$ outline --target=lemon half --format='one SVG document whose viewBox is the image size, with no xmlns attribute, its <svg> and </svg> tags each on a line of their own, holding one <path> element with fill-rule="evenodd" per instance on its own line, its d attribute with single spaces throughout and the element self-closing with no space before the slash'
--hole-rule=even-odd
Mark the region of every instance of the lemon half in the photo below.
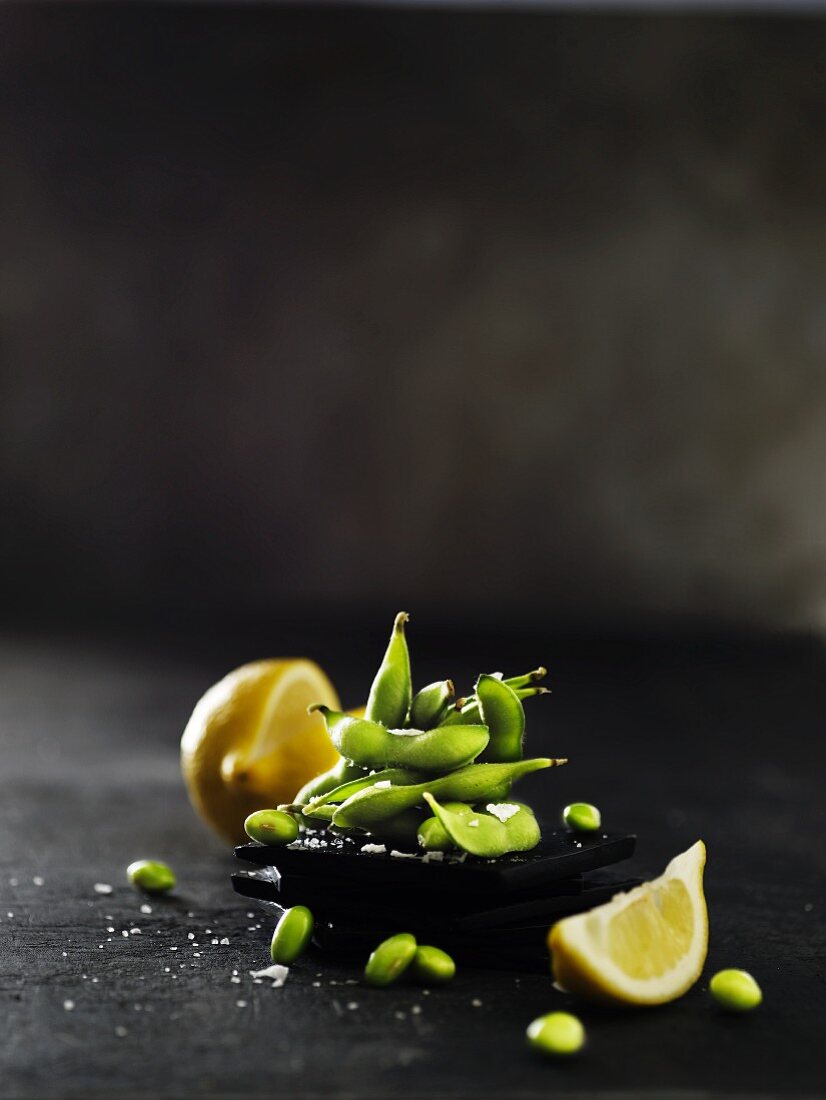
<svg viewBox="0 0 826 1100">
<path fill-rule="evenodd" d="M 706 848 L 701 840 L 672 860 L 661 877 L 620 895 L 588 912 L 566 918 L 552 927 L 548 939 L 555 981 L 567 991 L 603 1002 L 643 1005 L 663 1004 L 684 994 L 699 978 L 708 952 L 708 919 L 703 887 Z"/>
<path fill-rule="evenodd" d="M 224 838 L 234 843 L 244 840 L 243 820 L 253 811 L 289 801 L 305 782 L 336 764 L 339 757 L 329 738 L 320 713 L 307 714 L 308 705 L 318 702 L 337 710 L 341 707 L 335 689 L 319 666 L 305 658 L 263 660 L 240 666 L 211 687 L 197 703 L 181 738 L 181 768 L 191 801 L 198 814 Z"/>
</svg>

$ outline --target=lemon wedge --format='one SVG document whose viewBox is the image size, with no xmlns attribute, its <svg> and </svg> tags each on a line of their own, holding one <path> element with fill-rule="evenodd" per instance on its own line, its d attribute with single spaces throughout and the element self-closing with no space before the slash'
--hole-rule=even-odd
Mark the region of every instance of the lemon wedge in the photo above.
<svg viewBox="0 0 826 1100">
<path fill-rule="evenodd" d="M 302 658 L 261 660 L 239 667 L 211 687 L 197 703 L 181 738 L 181 769 L 192 804 L 200 816 L 225 839 L 236 843 L 245 840 L 243 822 L 252 811 L 291 801 L 295 793 L 310 779 L 333 766 L 339 757 L 328 736 L 321 714 L 307 714 L 308 705 L 319 702 L 335 710 L 341 706 L 332 683 L 316 663 Z"/>
<path fill-rule="evenodd" d="M 663 875 L 587 912 L 566 918 L 551 928 L 548 938 L 555 981 L 566 991 L 604 1002 L 643 1005 L 666 1003 L 684 994 L 699 978 L 706 958 L 708 943 L 708 917 L 702 882 L 707 850 L 701 840 L 669 862 Z"/>
</svg>

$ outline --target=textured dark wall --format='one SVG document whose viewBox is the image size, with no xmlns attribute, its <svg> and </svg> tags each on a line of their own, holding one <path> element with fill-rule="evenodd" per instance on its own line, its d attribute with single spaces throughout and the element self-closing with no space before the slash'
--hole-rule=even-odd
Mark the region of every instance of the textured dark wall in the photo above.
<svg viewBox="0 0 826 1100">
<path fill-rule="evenodd" d="M 805 21 L 207 8 L 4 8 L 0 8 L 0 480 L 3 562 L 0 603 L 61 608 L 266 610 L 286 600 L 364 600 L 541 609 L 572 616 L 695 615 L 776 622 L 819 619 L 826 599 L 826 141 L 826 24 Z"/>
</svg>

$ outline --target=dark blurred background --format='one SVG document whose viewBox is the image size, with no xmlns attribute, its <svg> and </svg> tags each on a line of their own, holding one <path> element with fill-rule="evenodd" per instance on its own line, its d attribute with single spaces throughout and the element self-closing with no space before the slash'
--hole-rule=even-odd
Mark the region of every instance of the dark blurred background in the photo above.
<svg viewBox="0 0 826 1100">
<path fill-rule="evenodd" d="M 567 624 L 818 625 L 826 608 L 826 24 L 800 14 L 406 10 L 235 6 L 9 6 L 0 7 L 0 387 L 1 604 L 5 618 L 157 623 L 265 619 L 289 608 L 378 608 Z"/>
</svg>

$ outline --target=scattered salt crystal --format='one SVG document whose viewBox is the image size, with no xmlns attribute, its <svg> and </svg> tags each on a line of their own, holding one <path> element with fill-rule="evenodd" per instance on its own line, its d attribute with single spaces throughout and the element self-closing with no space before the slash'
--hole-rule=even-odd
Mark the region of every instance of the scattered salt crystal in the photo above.
<svg viewBox="0 0 826 1100">
<path fill-rule="evenodd" d="M 358 1002 L 357 1002 L 351 1001 L 353 1002 L 349 1002 L 347 1006 L 349 1010 L 355 1010 L 359 1008 Z"/>
<path fill-rule="evenodd" d="M 152 913 L 152 909 L 150 905 L 145 903 L 140 905 L 140 911 L 142 914 L 149 915 Z"/>
<path fill-rule="evenodd" d="M 316 988 L 320 988 L 321 986 L 321 982 L 317 980 L 316 980 L 312 982 L 312 987 Z"/>
<path fill-rule="evenodd" d="M 483 1004 L 482 1000 L 478 998 L 473 998 L 471 1002 L 473 1007 L 481 1007 Z"/>
<path fill-rule="evenodd" d="M 189 918 L 194 918 L 195 914 L 193 911 L 189 911 L 188 910 L 187 915 Z"/>
<path fill-rule="evenodd" d="M 8 880 L 11 887 L 17 887 L 18 883 L 18 879 L 15 877 L 13 877 Z"/>
<path fill-rule="evenodd" d="M 187 933 L 187 938 L 191 941 L 195 939 L 195 935 L 191 932 Z"/>
<path fill-rule="evenodd" d="M 255 917 L 255 913 L 250 911 L 246 913 L 246 916 L 251 919 Z"/>
<path fill-rule="evenodd" d="M 241 982 L 241 978 L 236 976 L 232 976 L 230 980 L 232 984 L 240 984 Z"/>
<path fill-rule="evenodd" d="M 429 851 L 424 854 L 422 858 L 422 863 L 437 862 L 443 861 L 444 857 L 444 853 L 441 851 Z"/>
<path fill-rule="evenodd" d="M 286 845 L 286 849 L 298 849 L 302 847 L 302 843 L 300 840 L 296 840 Z"/>
<path fill-rule="evenodd" d="M 199 952 L 194 952 L 192 957 L 199 958 L 201 957 L 201 953 Z"/>
<path fill-rule="evenodd" d="M 114 926 L 107 926 L 106 929 L 107 932 L 114 932 L 115 930 Z"/>
<path fill-rule="evenodd" d="M 421 1014 L 422 1010 L 421 1006 L 415 1003 L 411 1008 L 411 1013 L 415 1015 Z"/>
<path fill-rule="evenodd" d="M 61 951 L 63 952 L 61 953 L 63 957 L 67 957 L 68 955 L 69 954 L 65 951 Z"/>
<path fill-rule="evenodd" d="M 163 968 L 165 973 L 169 973 L 171 972 L 171 968 L 167 966 Z"/>
<path fill-rule="evenodd" d="M 69 1011 L 74 1010 L 75 1006 L 75 1002 L 70 999 L 66 999 L 63 1003 L 64 1010 Z"/>
<path fill-rule="evenodd" d="M 479 827 L 479 818 L 475 818 L 468 821 L 467 824 L 470 827 Z"/>
<path fill-rule="evenodd" d="M 263 984 L 263 979 L 259 978 L 255 978 L 254 980 L 253 978 L 253 984 Z"/>
<path fill-rule="evenodd" d="M 13 919 L 14 915 L 15 914 L 11 911 L 7 911 L 7 918 L 9 919 Z"/>
<path fill-rule="evenodd" d="M 133 927 L 129 930 L 131 935 L 142 934 L 141 929 L 138 927 Z"/>
<path fill-rule="evenodd" d="M 247 1001 L 245 1000 L 237 1000 L 236 1003 L 237 1007 L 242 1008 L 246 1007 L 247 1005 Z"/>
<path fill-rule="evenodd" d="M 117 1025 L 114 1030 L 116 1036 L 121 1037 L 125 1037 L 128 1033 L 128 1029 L 121 1025 Z"/>
<path fill-rule="evenodd" d="M 402 1020 L 406 1019 L 406 1013 L 400 1010 L 396 1010 L 394 1014 L 396 1019 Z"/>
<path fill-rule="evenodd" d="M 121 933 L 123 937 L 129 938 L 128 937 L 129 933 L 128 931 L 124 929 Z"/>
<path fill-rule="evenodd" d="M 221 946 L 222 945 L 229 945 L 230 942 L 228 937 L 223 937 L 220 941 Z"/>
<path fill-rule="evenodd" d="M 108 895 L 112 894 L 113 889 L 111 885 L 107 883 L 95 883 L 93 888 L 96 893 L 103 895 Z"/>
<path fill-rule="evenodd" d="M 218 945 L 219 941 L 217 937 L 213 937 L 211 940 L 211 945 Z"/>
<path fill-rule="evenodd" d="M 41 876 L 37 875 L 33 877 L 32 881 L 34 885 L 39 887 L 44 885 L 44 880 Z"/>
<path fill-rule="evenodd" d="M 92 984 L 96 984 L 99 982 L 99 978 L 95 977 L 91 978 Z"/>
<path fill-rule="evenodd" d="M 519 812 L 519 805 L 508 803 L 503 803 L 495 804 L 491 803 L 485 807 L 488 812 L 499 819 L 502 823 L 506 823 L 509 819 Z"/>
<path fill-rule="evenodd" d="M 390 855 L 395 858 L 414 859 L 414 860 L 419 858 L 415 853 L 411 853 L 403 852 L 396 850 L 391 850 Z"/>
<path fill-rule="evenodd" d="M 393 784 L 388 780 L 378 782 L 373 785 L 374 789 L 383 789 L 390 788 Z"/>
<path fill-rule="evenodd" d="M 361 852 L 369 854 L 385 854 L 387 850 L 385 844 L 367 843 L 360 848 Z"/>
<path fill-rule="evenodd" d="M 429 996 L 431 991 L 428 989 L 422 989 L 421 993 L 425 996 Z"/>
<path fill-rule="evenodd" d="M 212 930 L 207 928 L 206 930 L 205 928 L 205 933 L 206 935 L 210 935 L 212 934 Z"/>
<path fill-rule="evenodd" d="M 273 964 L 273 965 L 258 971 L 251 971 L 249 972 L 253 979 L 262 978 L 272 979 L 274 987 L 278 987 L 283 986 L 287 979 L 289 972 L 289 968 L 280 964 Z"/>
<path fill-rule="evenodd" d="M 170 949 L 172 951 L 177 951 L 179 947 L 175 946 L 171 946 Z"/>
</svg>

